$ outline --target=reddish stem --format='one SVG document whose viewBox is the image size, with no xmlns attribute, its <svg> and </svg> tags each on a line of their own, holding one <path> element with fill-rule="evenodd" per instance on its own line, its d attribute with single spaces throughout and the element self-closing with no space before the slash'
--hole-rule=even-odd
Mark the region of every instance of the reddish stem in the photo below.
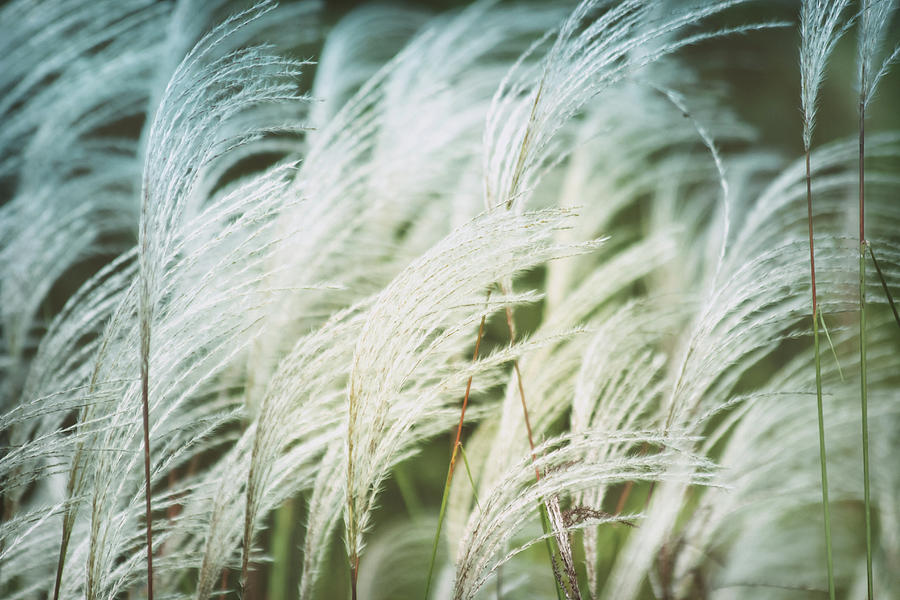
<svg viewBox="0 0 900 600">
<path fill-rule="evenodd" d="M 449 486 L 454 471 L 457 454 L 457 450 L 460 444 L 462 427 L 463 429 L 464 418 L 471 390 L 473 379 L 471 375 L 468 379 L 465 393 L 461 409 L 460 419 L 457 428 L 449 469 L 447 484 Z M 485 325 L 486 317 L 484 314 L 481 319 L 472 359 L 473 363 L 477 360 Z"/>
</svg>

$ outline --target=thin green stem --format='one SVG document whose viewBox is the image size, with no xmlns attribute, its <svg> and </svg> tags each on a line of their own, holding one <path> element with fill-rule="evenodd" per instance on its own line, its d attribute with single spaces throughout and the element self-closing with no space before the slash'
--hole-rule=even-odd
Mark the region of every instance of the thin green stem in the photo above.
<svg viewBox="0 0 900 600">
<path fill-rule="evenodd" d="M 828 493 L 828 487 L 825 439 L 821 376 L 818 317 L 813 315 L 814 327 L 815 364 L 816 374 L 817 408 L 819 435 L 819 444 L 821 471 L 822 491 L 826 545 L 827 571 L 829 595 L 830 600 L 834 600 L 835 594 L 831 529 L 830 509 Z"/>
<path fill-rule="evenodd" d="M 431 584 L 438 546 L 443 523 L 445 516 L 447 503 L 453 472 L 453 467 L 459 445 L 455 445 L 453 450 L 444 487 L 439 514 L 439 519 L 437 528 L 433 542 L 432 551 L 429 567 L 424 598 L 427 600 L 429 596 Z"/>
<path fill-rule="evenodd" d="M 867 241 L 866 245 L 868 249 L 877 273 L 888 301 L 898 327 L 900 327 L 900 315 L 897 310 L 895 303 L 882 271 L 875 255 L 871 243 Z"/>
<path fill-rule="evenodd" d="M 468 478 L 473 491 L 473 497 L 478 508 L 481 513 L 482 510 L 477 493 L 477 487 L 474 481 L 466 453 L 461 442 L 459 445 L 459 449 L 461 453 Z"/>
<path fill-rule="evenodd" d="M 819 320 L 827 340 L 838 371 L 839 376 L 842 382 L 845 380 L 843 374 L 835 347 L 831 338 L 825 320 L 823 311 L 819 311 Z"/>
<path fill-rule="evenodd" d="M 815 272 L 811 185 L 810 162 L 810 150 L 806 148 L 806 176 L 808 220 L 812 297 L 812 316 L 813 322 L 818 422 L 821 472 L 822 500 L 824 517 L 828 587 L 830 600 L 834 600 L 835 596 L 831 531 L 830 506 L 829 508 L 826 452 L 824 422 L 819 335 L 819 322 Z"/>
<path fill-rule="evenodd" d="M 865 283 L 865 248 L 863 244 L 860 249 L 860 350 L 861 372 L 861 416 L 862 438 L 863 470 L 865 528 L 867 575 L 867 586 L 868 596 L 870 600 L 874 597 L 873 590 L 872 543 L 870 499 L 869 452 L 867 402 L 866 338 Z"/>
<path fill-rule="evenodd" d="M 864 167 L 865 151 L 865 69 L 865 61 L 862 61 L 862 66 L 859 105 L 859 281 L 859 308 L 860 312 L 859 325 L 860 355 L 861 417 L 863 461 L 864 504 L 866 545 L 867 583 L 868 600 L 872 600 L 874 596 L 873 589 L 872 545 L 871 530 L 868 436 L 867 398 L 866 324 L 865 264 L 866 242 L 864 222 L 865 210 L 865 171 Z M 865 10 L 869 8 L 866 2 Z"/>
</svg>

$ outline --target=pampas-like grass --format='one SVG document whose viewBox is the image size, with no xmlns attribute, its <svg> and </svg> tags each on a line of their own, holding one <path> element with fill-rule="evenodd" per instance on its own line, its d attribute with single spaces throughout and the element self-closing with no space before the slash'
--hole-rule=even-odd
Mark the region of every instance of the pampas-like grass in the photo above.
<svg viewBox="0 0 900 600">
<path fill-rule="evenodd" d="M 891 67 L 898 57 L 894 2 L 803 2 L 796 25 L 764 3 L 589 0 L 549 5 L 484 1 L 444 13 L 374 4 L 344 14 L 316 3 L 18 1 L 0 7 L 0 561 L 0 595 L 10 599 L 160 597 L 439 598 L 542 597 L 644 599 L 834 596 L 887 598 L 899 588 L 898 338 L 888 295 L 900 289 L 900 215 L 896 208 L 900 138 L 876 117 L 880 99 L 896 101 Z M 746 102 L 716 83 L 741 66 L 742 49 L 761 35 L 782 40 L 785 61 L 800 47 L 799 72 L 789 81 L 766 81 L 773 122 L 754 122 Z M 839 138 L 843 107 L 859 103 L 860 141 Z M 778 127 L 801 133 L 803 155 L 770 139 Z M 858 33 L 856 87 L 839 39 Z M 449 454 L 459 466 L 440 505 Z M 831 527 L 822 528 L 823 489 Z M 278 584 L 269 572 L 297 573 Z M 435 576 L 424 579 L 433 547 Z"/>
</svg>

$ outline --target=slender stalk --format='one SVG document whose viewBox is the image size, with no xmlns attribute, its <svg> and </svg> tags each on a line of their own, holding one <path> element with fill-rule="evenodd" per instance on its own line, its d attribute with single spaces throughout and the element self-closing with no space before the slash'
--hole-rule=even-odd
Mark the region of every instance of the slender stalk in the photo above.
<svg viewBox="0 0 900 600">
<path fill-rule="evenodd" d="M 865 166 L 866 154 L 866 63 L 864 59 L 861 63 L 861 73 L 859 91 L 859 368 L 860 406 L 862 414 L 863 476 L 863 500 L 866 516 L 866 583 L 869 600 L 873 599 L 872 560 L 872 523 L 869 499 L 869 437 L 868 378 L 866 370 L 866 223 L 866 170 Z M 867 1 L 865 11 L 869 8 Z"/>
<path fill-rule="evenodd" d="M 251 463 L 247 475 L 246 484 L 244 520 L 242 543 L 241 570 L 239 584 L 241 591 L 241 597 L 245 600 L 253 597 L 249 582 L 250 574 L 250 557 L 255 519 L 254 508 L 257 496 L 255 481 L 256 458 L 260 451 L 261 437 L 258 427 L 253 438 L 253 448 L 251 454 Z M 261 418 L 265 418 L 268 405 L 264 404 Z"/>
<path fill-rule="evenodd" d="M 634 486 L 634 481 L 631 480 L 626 483 L 618 500 L 615 511 L 615 516 L 620 515 L 623 511 L 625 506 Z M 652 485 L 656 482 L 651 482 L 651 486 L 645 502 L 645 509 L 648 505 L 651 498 L 654 487 Z M 648 443 L 642 443 L 640 451 L 640 456 L 646 455 L 648 448 Z"/>
<path fill-rule="evenodd" d="M 358 576 L 359 560 L 359 556 L 354 553 L 351 559 L 351 600 L 357 600 L 357 586 Z"/>
<path fill-rule="evenodd" d="M 79 468 L 84 442 L 80 442 L 76 450 L 68 480 L 66 496 L 68 501 L 65 507 L 62 524 L 61 541 L 54 587 L 53 600 L 59 600 L 62 577 L 66 561 L 68 548 L 77 510 L 72 500 L 75 494 L 75 489 L 81 476 L 81 472 Z M 89 388 L 89 393 L 93 393 L 97 374 L 95 369 Z"/>
<path fill-rule="evenodd" d="M 897 324 L 900 328 L 900 315 L 898 312 L 888 285 L 875 255 L 871 244 L 867 240 L 866 245 L 872 259 L 884 291 L 887 298 Z"/>
<path fill-rule="evenodd" d="M 564 585 L 556 575 L 555 565 L 561 563 L 558 559 L 559 552 L 554 546 L 553 540 L 550 536 L 551 528 L 548 512 L 542 497 L 539 501 L 539 512 L 541 519 L 542 530 L 544 535 L 549 558 L 553 569 L 557 595 L 559 600 L 570 595 L 562 589 Z M 532 430 L 525 395 L 523 380 L 517 358 L 513 362 L 526 430 L 533 464 L 535 464 L 535 481 L 540 481 L 541 477 L 540 472 L 536 464 L 536 456 Z M 510 343 L 515 343 L 516 336 L 512 310 L 510 306 L 506 304 L 505 311 Z M 577 585 L 576 581 L 571 585 Z"/>
<path fill-rule="evenodd" d="M 150 480 L 150 446 L 149 435 L 148 366 L 147 356 L 149 352 L 142 352 L 141 369 L 142 407 L 143 431 L 144 461 L 145 487 L 146 522 L 147 562 L 148 588 L 148 600 L 153 600 L 153 568 L 151 495 Z"/>
<path fill-rule="evenodd" d="M 831 531 L 830 509 L 829 505 L 823 406 L 819 336 L 819 325 L 814 256 L 812 204 L 810 164 L 810 150 L 806 148 L 806 178 L 808 219 L 812 297 L 812 312 L 814 340 L 817 402 L 822 491 L 825 531 L 828 587 L 830 600 L 834 600 L 835 596 Z"/>
<path fill-rule="evenodd" d="M 58 600 L 60 593 L 62 577 L 64 568 L 74 520 L 74 510 L 71 504 L 67 504 L 64 512 L 60 548 L 58 559 L 53 596 L 53 600 Z M 67 485 L 67 498 L 71 500 L 74 491 L 77 474 L 77 467 L 75 465 L 70 473 Z M 77 465 L 79 451 L 73 464 Z"/>
<path fill-rule="evenodd" d="M 227 591 L 228 579 L 228 569 L 226 568 L 222 570 L 222 574 L 220 584 L 220 592 L 218 596 L 218 600 L 225 600 L 225 596 Z"/>
<path fill-rule="evenodd" d="M 149 200 L 148 185 L 146 171 L 142 187 L 140 224 L 139 273 L 140 277 L 138 311 L 140 348 L 141 397 L 143 436 L 145 491 L 148 600 L 153 600 L 153 569 L 151 487 L 150 466 L 149 415 L 149 362 L 151 337 L 152 295 L 147 263 L 149 251 L 148 212 Z"/>
<path fill-rule="evenodd" d="M 459 447 L 463 460 L 466 472 L 471 486 L 473 490 L 473 495 L 476 505 L 480 511 L 483 511 L 477 494 L 477 490 L 473 476 L 470 467 L 465 450 L 462 444 L 460 442 Z"/>
<path fill-rule="evenodd" d="M 634 485 L 634 481 L 627 481 L 625 485 L 619 498 L 615 510 L 615 516 L 620 515 L 623 511 Z"/>
<path fill-rule="evenodd" d="M 435 533 L 424 598 L 428 600 L 439 541 L 446 510 L 446 507 L 458 452 L 460 447 L 461 432 L 463 427 L 465 414 L 471 390 L 473 376 L 469 376 L 462 404 L 459 422 L 456 433 L 442 496 L 438 525 Z M 482 315 L 472 359 L 473 363 L 477 360 L 485 325 L 486 315 Z M 488 300 L 491 295 L 488 291 Z"/>
<path fill-rule="evenodd" d="M 439 519 L 437 528 L 433 542 L 432 551 L 426 583 L 424 599 L 427 600 L 429 596 L 438 546 L 443 523 L 445 517 L 446 509 L 453 472 L 453 466 L 455 462 L 458 446 L 454 445 L 443 491 L 439 515 Z"/>
<path fill-rule="evenodd" d="M 865 526 L 867 577 L 867 590 L 869 600 L 874 597 L 873 588 L 872 539 L 870 498 L 869 448 L 868 431 L 867 396 L 866 344 L 866 326 L 865 295 L 865 252 L 863 244 L 860 251 L 860 349 L 861 371 L 861 416 L 862 438 L 863 468 Z"/>
<path fill-rule="evenodd" d="M 58 600 L 60 591 L 62 576 L 69 539 L 65 532 L 63 532 L 58 560 L 53 595 L 53 600 Z"/>
<path fill-rule="evenodd" d="M 864 167 L 865 149 L 865 130 L 864 126 L 865 114 L 866 77 L 865 60 L 861 64 L 861 79 L 859 103 L 859 309 L 860 313 L 859 324 L 860 359 L 861 411 L 865 527 L 868 600 L 873 600 L 873 576 L 870 504 L 868 427 L 867 402 L 866 320 L 865 263 L 867 242 L 865 236 L 864 216 L 865 212 L 865 171 Z M 867 2 L 864 10 L 869 10 Z"/>
<path fill-rule="evenodd" d="M 820 458 L 821 466 L 822 489 L 826 550 L 828 586 L 830 600 L 835 600 L 835 590 L 833 568 L 833 561 L 830 512 L 828 493 L 825 438 L 824 433 L 824 422 L 821 377 L 821 369 L 819 353 L 819 334 L 818 319 L 814 315 L 814 342 L 816 357 L 817 413 L 818 417 Z"/>
</svg>

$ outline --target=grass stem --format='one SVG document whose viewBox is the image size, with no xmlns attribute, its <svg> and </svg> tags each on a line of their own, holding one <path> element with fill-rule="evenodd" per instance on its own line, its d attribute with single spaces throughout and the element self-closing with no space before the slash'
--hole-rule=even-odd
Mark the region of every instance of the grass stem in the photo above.
<svg viewBox="0 0 900 600">
<path fill-rule="evenodd" d="M 462 444 L 460 443 L 459 447 L 464 463 L 468 479 L 473 490 L 473 496 L 480 513 L 482 509 L 477 493 L 477 487 L 475 483 L 467 457 L 465 450 Z"/>
<path fill-rule="evenodd" d="M 826 549 L 827 573 L 829 596 L 830 600 L 834 600 L 835 596 L 830 511 L 828 495 L 827 467 L 824 422 L 819 335 L 819 324 L 814 255 L 812 205 L 810 163 L 810 150 L 806 148 L 806 178 L 810 258 L 812 297 L 812 312 L 814 339 L 817 405 L 821 475 L 822 497 L 824 518 Z"/>
<path fill-rule="evenodd" d="M 543 497 L 539 501 L 539 512 L 549 558 L 554 576 L 558 600 L 563 600 L 564 597 L 569 597 L 569 593 L 562 589 L 565 585 L 557 575 L 556 565 L 561 563 L 559 552 L 550 536 L 552 529 L 547 509 Z M 533 432 L 530 421 L 525 394 L 523 380 L 518 360 L 514 359 L 513 363 L 523 414 L 531 455 L 532 462 L 535 466 L 535 480 L 540 482 L 541 476 L 536 463 L 535 445 L 533 439 Z M 508 331 L 511 344 L 515 343 L 516 336 L 512 310 L 507 303 L 505 310 Z M 572 586 L 577 586 L 577 582 L 571 582 Z M 507 290 L 502 290 L 505 294 Z"/>
<path fill-rule="evenodd" d="M 865 234 L 865 170 L 864 166 L 865 154 L 865 102 L 866 86 L 861 84 L 859 104 L 859 301 L 860 384 L 861 388 L 861 414 L 864 498 L 867 580 L 867 592 L 869 600 L 873 600 L 873 577 L 871 529 L 868 436 L 867 396 L 866 322 L 865 263 L 867 244 Z M 865 83 L 865 61 L 862 61 L 861 81 Z M 864 9 L 868 10 L 868 2 Z"/>
<path fill-rule="evenodd" d="M 62 578 L 66 560 L 68 547 L 74 522 L 74 516 L 73 511 L 75 510 L 71 504 L 67 504 L 64 513 L 60 547 L 57 565 L 53 596 L 53 600 L 59 600 Z M 70 472 L 67 485 L 67 499 L 72 499 L 76 479 L 78 452 L 75 461 L 73 461 L 73 468 Z"/>
<path fill-rule="evenodd" d="M 470 394 L 473 377 L 469 376 L 461 408 L 459 423 L 457 428 L 441 502 L 438 525 L 435 533 L 428 573 L 424 599 L 428 600 L 439 541 L 446 510 L 446 507 L 455 466 L 458 451 L 461 446 L 461 434 L 466 410 Z M 472 359 L 473 363 L 477 360 L 485 327 L 486 315 L 481 318 Z M 490 290 L 486 298 L 490 299 Z"/>
<path fill-rule="evenodd" d="M 142 409 L 144 460 L 145 490 L 147 561 L 148 593 L 148 600 L 153 600 L 153 568 L 152 529 L 151 493 L 150 460 L 149 421 L 149 405 L 148 392 L 149 384 L 147 356 L 150 352 L 142 352 L 141 371 Z"/>
<path fill-rule="evenodd" d="M 868 249 L 877 273 L 888 301 L 898 327 L 900 327 L 900 315 L 897 310 L 895 303 L 882 271 L 873 250 L 871 243 L 867 241 L 866 245 Z"/>
</svg>

